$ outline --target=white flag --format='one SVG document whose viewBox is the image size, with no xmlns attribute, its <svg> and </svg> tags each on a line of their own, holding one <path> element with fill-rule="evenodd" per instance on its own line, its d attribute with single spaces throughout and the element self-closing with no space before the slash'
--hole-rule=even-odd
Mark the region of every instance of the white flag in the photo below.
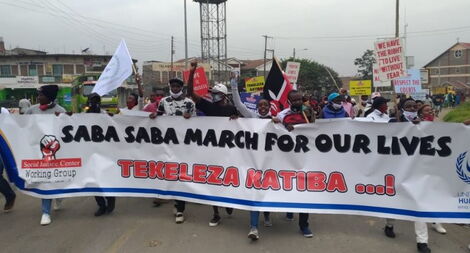
<svg viewBox="0 0 470 253">
<path fill-rule="evenodd" d="M 113 56 L 102 73 L 94 87 L 92 92 L 95 92 L 101 96 L 102 96 L 119 87 L 132 73 L 132 65 L 133 63 L 127 47 L 125 41 L 121 39 L 121 41 Z"/>
</svg>

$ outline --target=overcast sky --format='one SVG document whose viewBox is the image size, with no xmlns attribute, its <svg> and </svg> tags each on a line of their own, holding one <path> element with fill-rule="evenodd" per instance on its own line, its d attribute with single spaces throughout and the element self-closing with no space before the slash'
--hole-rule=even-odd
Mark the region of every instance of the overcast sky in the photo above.
<svg viewBox="0 0 470 253">
<path fill-rule="evenodd" d="M 90 48 L 95 54 L 113 53 L 121 38 L 126 39 L 131 55 L 141 63 L 148 60 L 170 61 L 170 35 L 175 37 L 176 60 L 184 57 L 184 37 L 183 0 L 0 0 L 0 35 L 4 40 L 7 48 L 16 46 L 44 50 L 50 53 L 79 53 L 81 49 Z M 355 57 L 360 57 L 365 50 L 373 48 L 373 43 L 377 38 L 393 36 L 395 27 L 395 0 L 227 0 L 227 11 L 228 56 L 243 59 L 259 59 L 263 57 L 264 41 L 263 34 L 275 37 L 268 42 L 268 47 L 274 49 L 277 56 L 283 58 L 291 56 L 294 47 L 297 51 L 296 57 L 312 59 L 333 68 L 343 76 L 355 75 L 357 70 L 353 63 Z M 457 37 L 462 42 L 470 42 L 470 0 L 464 0 L 400 0 L 401 9 L 400 32 L 404 31 L 405 20 L 408 25 L 407 54 L 415 56 L 415 67 L 421 67 L 457 42 Z M 188 18 L 189 56 L 200 56 L 200 40 L 199 7 L 198 3 L 187 0 Z"/>
</svg>

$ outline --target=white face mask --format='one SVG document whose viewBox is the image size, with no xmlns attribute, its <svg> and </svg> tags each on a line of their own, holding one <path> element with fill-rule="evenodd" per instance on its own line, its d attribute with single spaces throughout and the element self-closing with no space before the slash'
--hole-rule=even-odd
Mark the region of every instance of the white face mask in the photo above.
<svg viewBox="0 0 470 253">
<path fill-rule="evenodd" d="M 340 104 L 332 103 L 332 107 L 337 110 L 342 108 L 342 105 Z"/>
<path fill-rule="evenodd" d="M 413 112 L 403 111 L 403 113 L 404 117 L 410 121 L 415 120 L 413 119 L 417 118 L 417 112 Z"/>
<path fill-rule="evenodd" d="M 213 102 L 215 103 L 221 101 L 223 99 L 223 95 L 222 95 L 218 93 L 211 93 L 212 99 Z"/>
<path fill-rule="evenodd" d="M 170 89 L 170 93 L 171 97 L 175 99 L 179 97 L 183 94 L 182 90 L 181 90 L 177 93 L 173 93 Z"/>
</svg>

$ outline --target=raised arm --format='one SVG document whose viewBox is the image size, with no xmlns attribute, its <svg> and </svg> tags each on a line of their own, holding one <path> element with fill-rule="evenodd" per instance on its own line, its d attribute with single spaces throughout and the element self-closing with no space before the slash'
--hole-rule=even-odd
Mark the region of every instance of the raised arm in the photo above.
<svg viewBox="0 0 470 253">
<path fill-rule="evenodd" d="M 194 91 L 194 83 L 193 85 L 194 79 L 194 74 L 197 67 L 197 62 L 191 62 L 191 65 L 188 80 L 188 94 L 196 104 L 197 103 L 200 101 L 201 97 L 197 94 Z"/>
<path fill-rule="evenodd" d="M 247 118 L 255 118 L 257 117 L 256 113 L 248 109 L 241 101 L 241 99 L 238 90 L 238 85 L 237 80 L 234 74 L 233 72 L 230 81 L 233 101 L 235 106 L 240 113 L 242 115 Z"/>
</svg>

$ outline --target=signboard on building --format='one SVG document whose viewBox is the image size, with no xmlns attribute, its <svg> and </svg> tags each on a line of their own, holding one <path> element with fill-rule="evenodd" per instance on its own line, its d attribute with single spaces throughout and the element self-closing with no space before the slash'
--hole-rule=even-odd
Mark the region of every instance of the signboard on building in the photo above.
<svg viewBox="0 0 470 253">
<path fill-rule="evenodd" d="M 373 66 L 373 86 L 376 87 L 389 87 L 391 86 L 391 82 L 389 81 L 381 81 L 379 75 L 379 68 L 377 63 L 374 63 Z"/>
<path fill-rule="evenodd" d="M 74 76 L 69 74 L 63 74 L 62 77 L 62 82 L 66 83 L 70 83 L 73 82 L 74 78 Z"/>
<path fill-rule="evenodd" d="M 409 69 L 407 72 L 407 76 L 403 78 L 401 78 L 394 80 L 393 81 L 394 88 L 396 93 L 410 94 L 417 93 L 421 92 L 421 82 L 420 71 L 417 69 Z"/>
<path fill-rule="evenodd" d="M 429 89 L 422 89 L 421 92 L 413 93 L 411 95 L 412 98 L 416 100 L 419 100 L 424 101 L 426 99 L 426 95 L 429 95 Z"/>
<path fill-rule="evenodd" d="M 381 41 L 375 42 L 375 50 L 377 58 L 379 69 L 379 79 L 382 81 L 387 81 L 406 76 L 406 71 L 403 41 L 401 38 L 394 38 Z"/>
<path fill-rule="evenodd" d="M 17 85 L 16 88 L 38 88 L 39 86 L 39 80 L 38 76 L 18 76 L 16 77 L 16 81 Z"/>
<path fill-rule="evenodd" d="M 264 85 L 265 83 L 264 76 L 256 76 L 258 77 L 249 78 L 245 79 L 245 88 L 246 92 L 253 93 L 259 92 L 263 91 Z"/>
<path fill-rule="evenodd" d="M 351 96 L 358 96 L 367 95 L 371 95 L 371 91 L 372 85 L 371 80 L 359 80 L 357 81 L 350 81 L 349 84 L 349 92 Z"/>
<path fill-rule="evenodd" d="M 428 84 L 429 82 L 429 73 L 427 69 L 420 69 L 420 73 L 421 81 L 422 84 Z"/>
<path fill-rule="evenodd" d="M 286 75 L 288 79 L 291 84 L 296 84 L 297 82 L 300 69 L 300 63 L 298 62 L 287 62 L 286 69 Z"/>
</svg>

